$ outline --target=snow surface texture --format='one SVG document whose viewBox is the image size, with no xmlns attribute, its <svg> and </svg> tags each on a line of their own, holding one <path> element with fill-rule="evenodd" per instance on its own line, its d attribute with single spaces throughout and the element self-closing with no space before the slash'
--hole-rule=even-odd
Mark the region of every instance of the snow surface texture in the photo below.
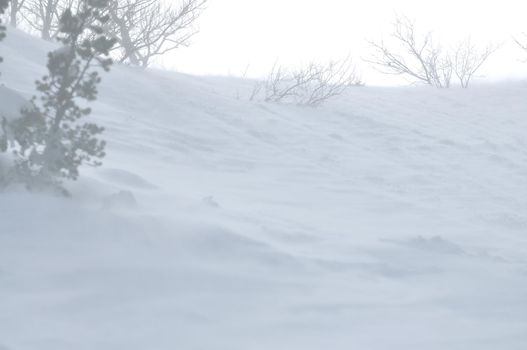
<svg viewBox="0 0 527 350">
<path fill-rule="evenodd" d="M 108 156 L 102 169 L 84 169 L 82 180 L 70 186 L 75 199 L 69 200 L 13 192 L 0 195 L 0 348 L 11 350 L 219 349 L 230 350 L 341 350 L 527 350 L 527 84 L 523 82 L 440 91 L 423 88 L 358 88 L 318 109 L 249 102 L 253 82 L 228 78 L 203 78 L 152 70 L 116 67 L 104 80 L 99 101 L 94 104 L 94 119 L 107 128 Z M 0 47 L 2 82 L 27 98 L 33 93 L 33 81 L 44 73 L 48 44 L 14 31 Z"/>
</svg>

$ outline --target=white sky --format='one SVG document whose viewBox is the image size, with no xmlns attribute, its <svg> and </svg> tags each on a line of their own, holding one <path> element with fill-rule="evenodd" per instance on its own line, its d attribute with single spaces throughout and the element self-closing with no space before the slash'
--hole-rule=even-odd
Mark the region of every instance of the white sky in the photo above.
<svg viewBox="0 0 527 350">
<path fill-rule="evenodd" d="M 366 0 L 362 1 L 348 0 L 209 0 L 208 8 L 199 20 L 200 32 L 193 40 L 193 44 L 188 48 L 179 49 L 166 58 L 162 64 L 166 68 L 197 74 L 240 75 L 248 68 L 248 76 L 264 76 L 276 60 L 287 66 L 296 66 L 309 61 L 325 61 L 350 55 L 355 57 L 366 83 L 376 85 L 404 83 L 401 79 L 378 74 L 367 64 L 360 61 L 362 57 L 367 58 L 370 52 L 366 39 L 378 39 L 389 34 L 395 13 L 401 13 L 415 20 L 420 33 L 431 30 L 448 45 L 469 35 L 476 41 L 484 43 L 490 42 L 503 43 L 503 48 L 496 54 L 483 71 L 488 80 L 527 76 L 527 63 L 520 62 L 524 57 L 521 51 L 511 42 L 512 37 L 527 31 L 527 0 Z"/>
</svg>

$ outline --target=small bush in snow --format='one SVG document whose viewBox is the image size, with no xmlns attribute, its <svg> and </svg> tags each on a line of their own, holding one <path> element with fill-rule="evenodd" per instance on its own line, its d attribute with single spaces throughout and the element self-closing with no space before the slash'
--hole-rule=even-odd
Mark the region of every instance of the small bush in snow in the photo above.
<svg viewBox="0 0 527 350">
<path fill-rule="evenodd" d="M 403 16 L 398 16 L 394 24 L 394 29 L 391 35 L 392 42 L 386 43 L 384 41 L 370 42 L 373 50 L 373 55 L 368 61 L 374 65 L 380 72 L 385 74 L 406 76 L 413 80 L 439 88 L 451 88 L 453 76 L 458 78 L 459 84 L 466 89 L 477 72 L 499 47 L 490 44 L 483 49 L 478 49 L 469 38 L 460 42 L 454 50 L 446 50 L 434 40 L 433 35 L 429 32 L 423 36 L 419 36 L 414 22 Z"/>
<path fill-rule="evenodd" d="M 267 102 L 292 102 L 300 105 L 317 106 L 331 98 L 340 95 L 350 86 L 362 84 L 359 76 L 351 59 L 348 58 L 340 61 L 332 61 L 325 65 L 321 64 L 312 63 L 305 67 L 296 71 L 289 71 L 277 65 L 274 66 L 265 81 L 257 83 L 254 88 L 251 96 L 251 100 L 260 98 Z"/>
<path fill-rule="evenodd" d="M 109 18 L 103 15 L 109 0 L 85 0 L 76 15 L 70 10 L 66 10 L 61 17 L 59 34 L 57 39 L 63 46 L 48 55 L 48 74 L 36 83 L 39 96 L 33 98 L 29 106 L 23 110 L 21 118 L 9 122 L 4 118 L 2 125 L 4 133 L 0 141 L 0 148 L 4 151 L 11 151 L 14 156 L 14 164 L 6 178 L 6 182 L 21 182 L 29 189 L 55 188 L 66 194 L 62 186 L 63 179 L 78 179 L 80 165 L 85 164 L 96 166 L 101 164 L 99 159 L 104 156 L 105 143 L 97 138 L 104 128 L 92 123 L 81 123 L 80 119 L 91 114 L 91 109 L 77 105 L 80 98 L 91 102 L 97 98 L 97 86 L 100 80 L 96 67 L 108 70 L 112 62 L 107 56 L 115 41 L 103 35 L 102 26 Z"/>
</svg>

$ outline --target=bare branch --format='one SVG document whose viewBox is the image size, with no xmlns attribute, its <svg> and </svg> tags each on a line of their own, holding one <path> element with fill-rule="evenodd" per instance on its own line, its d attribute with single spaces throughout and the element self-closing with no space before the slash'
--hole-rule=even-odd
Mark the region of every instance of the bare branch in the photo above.
<svg viewBox="0 0 527 350">
<path fill-rule="evenodd" d="M 296 71 L 289 71 L 285 69 L 277 64 L 274 65 L 266 80 L 255 85 L 250 99 L 253 100 L 263 91 L 263 100 L 267 102 L 273 102 L 277 103 L 286 102 L 295 102 L 301 105 L 318 106 L 331 98 L 342 94 L 349 86 L 362 84 L 350 57 L 339 61 L 332 61 L 325 65 L 312 63 L 303 68 Z"/>
<path fill-rule="evenodd" d="M 453 52 L 445 50 L 439 44 L 435 43 L 430 32 L 421 37 L 417 35 L 414 22 L 403 16 L 398 16 L 394 24 L 394 28 L 391 38 L 394 44 L 394 48 L 389 47 L 384 41 L 376 42 L 371 41 L 370 44 L 374 52 L 373 57 L 365 61 L 373 64 L 379 71 L 385 74 L 402 75 L 408 76 L 422 83 L 439 88 L 450 88 L 454 73 L 463 88 L 466 88 L 479 69 L 496 50 L 498 46 L 490 45 L 482 51 L 478 50 L 469 39 L 462 41 Z"/>
<path fill-rule="evenodd" d="M 382 41 L 378 42 L 370 41 L 370 45 L 374 50 L 374 57 L 365 61 L 371 63 L 381 72 L 385 74 L 402 75 L 406 75 L 426 84 L 441 88 L 445 88 L 450 86 L 452 71 L 449 58 L 443 56 L 441 47 L 434 44 L 432 34 L 428 33 L 421 38 L 417 37 L 414 22 L 403 16 L 397 16 L 394 25 L 394 30 L 391 36 L 392 41 L 397 45 L 398 49 L 392 49 Z"/>
<path fill-rule="evenodd" d="M 520 49 L 527 53 L 527 33 L 522 33 L 522 37 L 520 38 L 513 38 L 513 39 Z M 527 62 L 527 58 L 526 58 L 522 60 L 524 61 L 522 62 Z"/>
<path fill-rule="evenodd" d="M 9 22 L 11 26 L 16 27 L 18 26 L 18 22 L 19 14 L 23 7 L 26 0 L 11 0 L 9 6 L 8 14 L 9 16 Z"/>
<path fill-rule="evenodd" d="M 464 89 L 468 87 L 472 79 L 478 71 L 488 59 L 499 47 L 495 45 L 488 45 L 484 50 L 478 50 L 476 46 L 472 42 L 470 37 L 468 37 L 459 44 L 454 53 L 454 71 L 459 80 L 460 84 Z"/>
<path fill-rule="evenodd" d="M 147 67 L 153 58 L 167 53 L 182 46 L 187 46 L 191 38 L 198 32 L 195 23 L 203 11 L 207 0 L 185 0 L 178 6 L 170 5 L 160 0 L 112 0 L 110 10 L 111 22 L 106 30 L 118 39 L 118 45 L 114 48 L 114 53 L 120 62 Z"/>
<path fill-rule="evenodd" d="M 26 24 L 28 24 L 30 28 L 39 33 L 42 39 L 49 41 L 57 36 L 59 29 L 59 24 L 60 16 L 69 4 L 71 0 L 59 1 L 61 0 L 25 0 L 21 13 L 22 17 Z"/>
</svg>

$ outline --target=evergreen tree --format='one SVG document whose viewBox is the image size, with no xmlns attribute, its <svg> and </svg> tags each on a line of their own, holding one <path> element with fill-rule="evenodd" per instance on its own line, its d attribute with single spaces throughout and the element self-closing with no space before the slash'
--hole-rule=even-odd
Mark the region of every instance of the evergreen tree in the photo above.
<svg viewBox="0 0 527 350">
<path fill-rule="evenodd" d="M 0 0 L 0 15 L 3 15 L 8 6 L 9 2 L 9 0 Z M 6 28 L 2 25 L 1 21 L 1 17 L 0 20 L 0 41 L 4 39 L 6 34 L 5 33 Z M 2 62 L 2 58 L 0 56 L 0 62 Z"/>
<path fill-rule="evenodd" d="M 7 177 L 7 182 L 21 182 L 30 190 L 52 188 L 68 194 L 62 185 L 64 179 L 76 180 L 79 175 L 79 167 L 84 164 L 94 166 L 101 165 L 100 159 L 104 156 L 105 142 L 96 137 L 103 132 L 103 128 L 93 123 L 82 123 L 79 119 L 88 116 L 92 109 L 78 105 L 79 100 L 94 101 L 97 96 L 97 86 L 100 82 L 99 70 L 108 71 L 112 62 L 108 54 L 115 41 L 105 36 L 101 27 L 109 20 L 106 11 L 109 0 L 82 0 L 79 11 L 75 14 L 69 9 L 64 12 L 60 21 L 60 32 L 57 39 L 63 46 L 48 55 L 48 74 L 35 83 L 40 96 L 34 96 L 29 107 L 23 110 L 21 118 L 8 122 L 3 120 L 4 135 L 0 143 L 0 149 L 11 150 L 14 156 L 14 164 Z"/>
</svg>

